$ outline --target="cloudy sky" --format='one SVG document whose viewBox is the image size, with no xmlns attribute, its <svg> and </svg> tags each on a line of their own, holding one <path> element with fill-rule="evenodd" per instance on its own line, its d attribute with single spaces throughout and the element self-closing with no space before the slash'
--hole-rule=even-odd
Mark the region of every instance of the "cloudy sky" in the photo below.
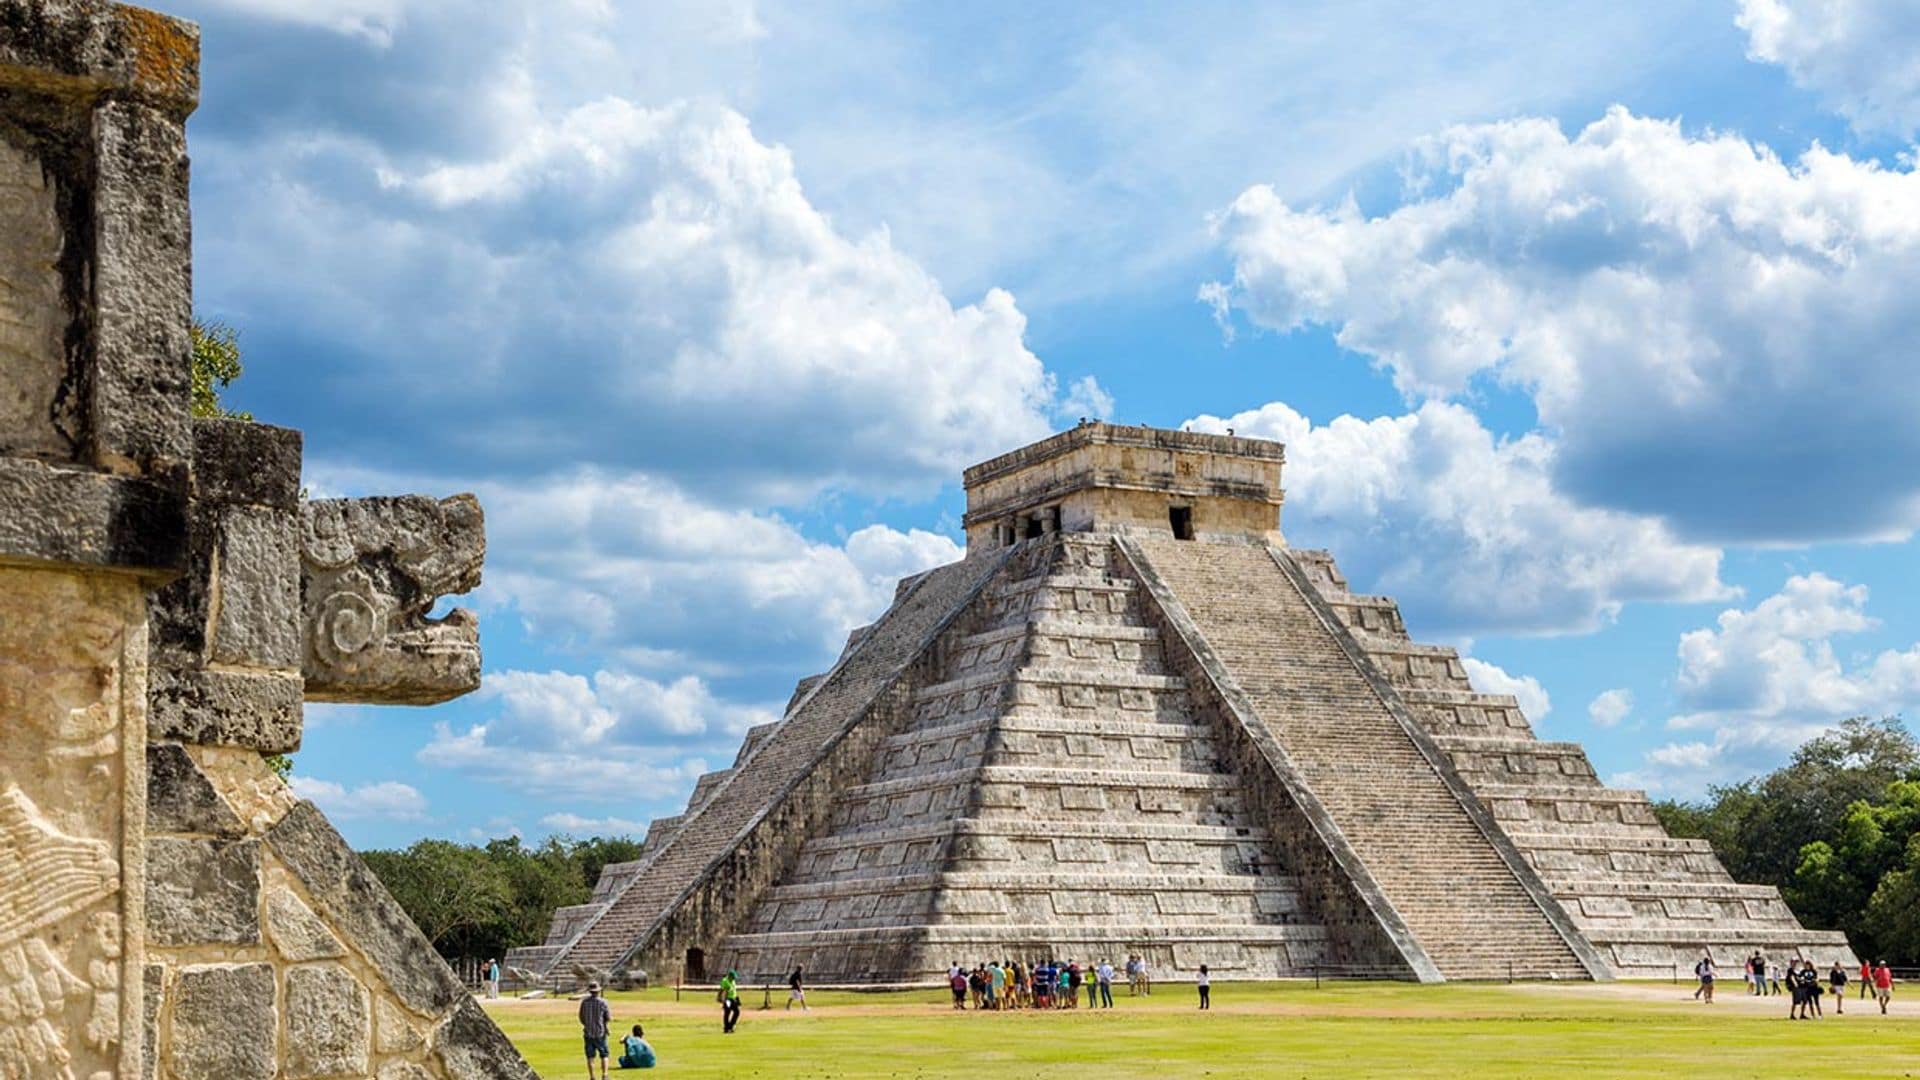
<svg viewBox="0 0 1920 1080">
<path fill-rule="evenodd" d="M 306 431 L 308 484 L 321 494 L 478 491 L 489 513 L 482 691 L 432 710 L 311 707 L 296 781 L 363 847 L 435 836 L 629 832 L 668 812 L 889 598 L 894 578 L 957 557 L 960 468 L 1088 417 L 1261 434 L 1289 444 L 1287 534 L 1296 545 L 1332 547 L 1358 589 L 1397 595 L 1416 636 L 1461 646 L 1482 689 L 1520 693 L 1543 736 L 1583 741 L 1608 780 L 1680 796 L 1772 766 L 1806 735 L 1845 715 L 1905 712 L 1920 701 L 1920 377 L 1920 174 L 1920 9 L 1907 1 L 1300 0 L 1283 5 L 796 4 L 770 0 L 177 0 L 204 28 L 204 103 L 192 122 L 198 309 L 240 329 L 248 367 L 233 404 Z"/>
</svg>

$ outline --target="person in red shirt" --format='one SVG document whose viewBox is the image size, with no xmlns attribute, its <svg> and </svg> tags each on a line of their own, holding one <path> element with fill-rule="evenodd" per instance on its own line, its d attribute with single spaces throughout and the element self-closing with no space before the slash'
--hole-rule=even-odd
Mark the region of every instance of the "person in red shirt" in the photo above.
<svg viewBox="0 0 1920 1080">
<path fill-rule="evenodd" d="M 1893 984 L 1892 973 L 1884 958 L 1872 972 L 1872 981 L 1875 997 L 1883 1015 L 1887 1012 Z"/>
<path fill-rule="evenodd" d="M 1870 961 L 1862 960 L 1860 968 L 1860 996 L 1862 1000 L 1866 999 L 1871 991 L 1873 967 Z"/>
</svg>

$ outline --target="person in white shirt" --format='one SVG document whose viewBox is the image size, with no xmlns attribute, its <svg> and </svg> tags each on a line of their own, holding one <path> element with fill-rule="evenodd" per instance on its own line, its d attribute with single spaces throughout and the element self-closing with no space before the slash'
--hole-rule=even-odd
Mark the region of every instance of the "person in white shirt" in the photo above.
<svg viewBox="0 0 1920 1080">
<path fill-rule="evenodd" d="M 1202 964 L 1199 969 L 1196 981 L 1199 997 L 1199 1008 L 1203 1010 L 1210 1009 L 1210 978 L 1208 965 Z"/>
<path fill-rule="evenodd" d="M 1108 1008 L 1113 1007 L 1111 985 L 1114 974 L 1114 970 L 1109 962 L 1103 960 L 1098 966 L 1096 971 L 1099 993 L 1103 1007 Z"/>
</svg>

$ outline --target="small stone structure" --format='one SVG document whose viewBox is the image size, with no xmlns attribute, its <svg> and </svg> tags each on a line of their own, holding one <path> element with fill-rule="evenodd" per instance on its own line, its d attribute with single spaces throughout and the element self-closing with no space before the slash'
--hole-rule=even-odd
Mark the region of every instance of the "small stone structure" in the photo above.
<svg viewBox="0 0 1920 1080">
<path fill-rule="evenodd" d="M 832 670 L 801 681 L 782 721 L 752 729 L 731 768 L 701 778 L 684 813 L 652 823 L 639 861 L 607 867 L 590 903 L 558 912 L 546 943 L 509 955 L 520 978 L 558 984 L 633 970 L 699 980 L 732 966 L 757 982 L 801 964 L 820 982 L 907 982 L 938 978 L 954 959 L 1147 956 L 1162 977 L 1186 977 L 1204 963 L 1224 979 L 1344 974 L 1424 979 L 1667 977 L 1707 952 L 1734 966 L 1751 950 L 1853 962 L 1842 935 L 1802 929 L 1773 888 L 1735 884 L 1703 841 L 1668 838 L 1642 793 L 1603 788 L 1578 745 L 1537 740 L 1513 697 L 1475 692 L 1452 649 L 1412 642 L 1391 599 L 1352 594 L 1327 553 L 1288 548 L 1279 529 L 1283 448 L 1275 442 L 1089 423 L 967 470 L 966 558 L 901 582 L 892 609 L 851 636 Z"/>
<path fill-rule="evenodd" d="M 480 660 L 473 617 L 424 618 L 436 597 L 475 586 L 485 548 L 480 510 L 473 497 L 302 501 L 298 432 L 189 415 L 190 242 L 184 121 L 197 101 L 198 36 L 192 25 L 139 9 L 88 0 L 0 0 L 0 1076 L 31 1078 L 531 1078 L 528 1068 L 414 926 L 313 805 L 297 799 L 261 756 L 298 748 L 304 700 L 416 703 L 444 700 L 477 687 Z"/>
</svg>

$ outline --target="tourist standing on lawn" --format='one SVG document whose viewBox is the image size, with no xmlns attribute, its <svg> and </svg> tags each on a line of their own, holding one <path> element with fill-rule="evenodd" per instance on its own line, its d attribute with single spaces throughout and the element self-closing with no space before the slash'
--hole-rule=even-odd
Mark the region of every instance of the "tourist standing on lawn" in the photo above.
<svg viewBox="0 0 1920 1080">
<path fill-rule="evenodd" d="M 1840 962 L 1836 959 L 1829 974 L 1830 989 L 1836 1003 L 1836 1015 L 1844 1015 L 1844 997 L 1849 976 Z"/>
<path fill-rule="evenodd" d="M 723 1033 L 733 1033 L 741 1012 L 741 1003 L 738 990 L 738 976 L 735 970 L 730 969 L 721 979 L 717 999 L 722 1004 L 723 1018 Z"/>
<path fill-rule="evenodd" d="M 1097 969 L 1098 986 L 1103 1008 L 1112 1008 L 1114 1004 L 1111 989 L 1114 971 L 1109 961 L 1102 960 Z"/>
<path fill-rule="evenodd" d="M 500 976 L 500 970 L 497 960 L 491 958 L 487 961 L 484 971 L 484 979 L 486 986 L 486 995 L 490 1000 L 499 998 Z"/>
<path fill-rule="evenodd" d="M 1823 1018 L 1824 1013 L 1821 999 L 1823 995 L 1819 974 L 1811 959 L 1807 959 L 1802 962 L 1801 980 L 1804 986 L 1805 996 L 1814 1018 Z"/>
<path fill-rule="evenodd" d="M 1151 996 L 1151 976 L 1148 958 L 1143 953 L 1139 959 L 1137 971 L 1141 994 Z"/>
<path fill-rule="evenodd" d="M 1203 1010 L 1210 1010 L 1210 977 L 1208 964 L 1200 964 L 1196 982 L 1199 998 L 1199 1008 Z"/>
<path fill-rule="evenodd" d="M 798 964 L 789 978 L 790 994 L 785 1010 L 790 1011 L 796 1001 L 800 1004 L 804 1012 L 810 1011 L 806 1003 L 803 982 L 803 968 Z"/>
<path fill-rule="evenodd" d="M 965 1011 L 969 981 L 957 963 L 950 969 L 949 984 L 953 998 L 953 1009 L 960 1011 Z"/>
<path fill-rule="evenodd" d="M 1872 982 L 1874 989 L 1874 995 L 1882 1014 L 1887 1013 L 1893 986 L 1892 973 L 1884 958 L 1872 972 Z"/>
<path fill-rule="evenodd" d="M 599 982 L 588 982 L 586 997 L 582 999 L 578 1012 L 578 1018 L 582 1028 L 589 1080 L 593 1080 L 593 1063 L 597 1054 L 600 1064 L 600 1080 L 606 1080 L 609 1055 L 608 1039 L 611 1017 L 609 1005 L 601 995 L 601 988 Z"/>
<path fill-rule="evenodd" d="M 1697 963 L 1694 970 L 1699 982 L 1699 986 L 1694 996 L 1709 1004 L 1713 1003 L 1715 975 L 1714 966 L 1709 955 L 1704 957 Z"/>
<path fill-rule="evenodd" d="M 1752 984 L 1752 992 L 1757 995 L 1764 996 L 1768 995 L 1767 978 L 1767 962 L 1765 958 L 1760 952 L 1756 951 L 1750 962 L 1750 975 Z"/>
<path fill-rule="evenodd" d="M 1860 998 L 1865 1001 L 1871 992 L 1873 981 L 1873 969 L 1870 961 L 1862 959 L 1860 969 Z"/>
</svg>

